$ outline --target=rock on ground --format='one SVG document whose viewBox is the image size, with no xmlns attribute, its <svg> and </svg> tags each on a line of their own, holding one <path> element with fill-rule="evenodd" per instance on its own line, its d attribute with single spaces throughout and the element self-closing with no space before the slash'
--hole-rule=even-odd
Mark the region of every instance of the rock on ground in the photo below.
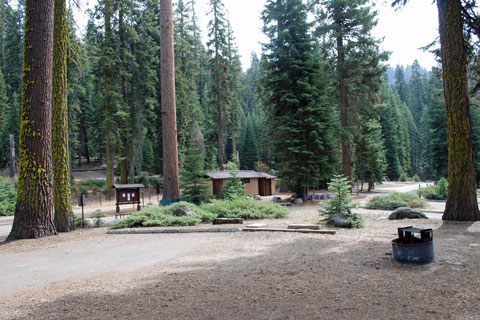
<svg viewBox="0 0 480 320">
<path fill-rule="evenodd" d="M 425 214 L 421 212 L 408 207 L 399 207 L 390 214 L 389 217 L 390 220 L 413 219 L 428 219 L 428 218 Z"/>
</svg>

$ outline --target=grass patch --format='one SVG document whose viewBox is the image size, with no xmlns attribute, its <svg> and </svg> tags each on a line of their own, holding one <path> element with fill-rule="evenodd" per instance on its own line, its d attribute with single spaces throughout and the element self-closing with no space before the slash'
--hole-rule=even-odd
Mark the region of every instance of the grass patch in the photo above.
<svg viewBox="0 0 480 320">
<path fill-rule="evenodd" d="M 388 210 L 393 210 L 399 207 L 421 208 L 425 208 L 427 205 L 426 200 L 418 198 L 417 194 L 409 193 L 401 193 L 395 192 L 388 195 L 380 196 L 375 196 L 367 202 L 367 208 L 373 209 Z"/>
<path fill-rule="evenodd" d="M 164 226 L 190 226 L 197 225 L 201 223 L 209 223 L 218 217 L 253 219 L 274 218 L 281 218 L 286 216 L 290 212 L 286 208 L 274 203 L 243 199 L 237 199 L 233 200 L 216 200 L 211 203 L 199 206 L 186 202 L 180 202 L 164 207 L 157 207 L 145 210 L 134 214 L 114 224 L 114 228 L 130 228 L 141 227 Z M 196 214 L 189 216 L 177 216 L 175 213 L 186 210 L 191 211 Z"/>
<path fill-rule="evenodd" d="M 17 192 L 14 186 L 11 182 L 7 180 L 0 176 L 0 216 L 4 216 L 13 215 L 15 210 Z"/>
</svg>

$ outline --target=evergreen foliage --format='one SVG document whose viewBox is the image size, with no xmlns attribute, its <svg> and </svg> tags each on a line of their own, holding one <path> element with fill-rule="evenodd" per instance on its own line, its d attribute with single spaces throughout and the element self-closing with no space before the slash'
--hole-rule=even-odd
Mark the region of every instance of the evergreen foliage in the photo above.
<svg viewBox="0 0 480 320">
<path fill-rule="evenodd" d="M 232 178 L 228 179 L 223 187 L 221 192 L 223 199 L 228 200 L 234 200 L 240 198 L 245 197 L 245 189 L 243 184 L 241 180 L 238 176 L 238 173 L 234 171 L 231 171 L 231 174 Z"/>
<path fill-rule="evenodd" d="M 262 84 L 264 88 L 264 99 L 263 103 L 270 120 L 271 130 L 271 139 L 281 176 L 295 193 L 306 200 L 308 187 L 316 185 L 320 180 L 330 177 L 334 172 L 337 156 L 335 148 L 336 144 L 333 131 L 336 125 L 332 105 L 327 101 L 326 94 L 329 83 L 314 41 L 310 34 L 310 26 L 307 22 L 307 11 L 305 5 L 299 0 L 289 1 L 268 1 L 262 16 L 264 23 L 264 32 L 271 40 L 264 48 L 264 56 Z"/>
<path fill-rule="evenodd" d="M 326 201 L 323 205 L 324 209 L 319 211 L 329 219 L 335 214 L 341 214 L 347 216 L 352 214 L 351 210 L 357 206 L 352 203 L 353 199 L 350 195 L 351 183 L 348 178 L 341 175 L 334 175 L 334 176 L 328 186 L 329 191 L 333 192 L 333 199 Z"/>
<path fill-rule="evenodd" d="M 203 169 L 203 155 L 198 148 L 188 148 L 185 160 L 181 169 L 180 178 L 181 187 L 182 189 L 180 200 L 193 203 L 197 205 L 208 200 L 209 196 L 209 187 L 206 182 L 207 182 L 206 173 Z"/>
<path fill-rule="evenodd" d="M 366 207 L 368 208 L 380 210 L 393 210 L 400 207 L 420 208 L 424 208 L 428 205 L 424 199 L 420 199 L 416 194 L 412 193 L 401 193 L 395 192 L 388 195 L 382 196 L 375 196 L 368 201 Z"/>
</svg>

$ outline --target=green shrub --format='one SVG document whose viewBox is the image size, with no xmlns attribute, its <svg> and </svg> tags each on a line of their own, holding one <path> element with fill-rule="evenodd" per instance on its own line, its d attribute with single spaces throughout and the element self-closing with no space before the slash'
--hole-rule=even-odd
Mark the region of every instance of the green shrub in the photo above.
<svg viewBox="0 0 480 320">
<path fill-rule="evenodd" d="M 88 191 L 86 187 L 82 185 L 81 185 L 78 190 L 79 194 L 82 195 L 88 195 Z"/>
<path fill-rule="evenodd" d="M 412 179 L 416 182 L 420 182 L 420 179 L 418 175 L 416 174 L 415 174 Z"/>
<path fill-rule="evenodd" d="M 325 202 L 324 205 L 324 209 L 319 212 L 324 215 L 326 219 L 330 219 L 332 215 L 338 213 L 343 214 L 347 216 L 351 214 L 351 209 L 356 207 L 356 205 L 352 203 L 353 197 L 350 196 L 350 191 L 351 183 L 347 180 L 349 179 L 340 175 L 335 175 L 332 179 L 327 189 L 335 194 L 332 199 Z"/>
<path fill-rule="evenodd" d="M 407 180 L 407 175 L 404 173 L 402 173 L 399 177 L 399 181 L 402 182 L 406 182 Z"/>
<path fill-rule="evenodd" d="M 80 185 L 90 189 L 96 186 L 98 190 L 98 188 L 101 188 L 105 186 L 105 180 L 101 179 L 86 179 L 81 181 Z"/>
<path fill-rule="evenodd" d="M 15 210 L 17 192 L 14 185 L 10 182 L 2 177 L 0 177 L 0 216 L 7 215 L 13 215 Z"/>
<path fill-rule="evenodd" d="M 76 228 L 83 227 L 88 227 L 89 224 L 87 220 L 83 219 L 80 217 L 75 217 L 74 220 L 75 226 Z"/>
<path fill-rule="evenodd" d="M 426 200 L 418 198 L 417 194 L 411 193 L 401 193 L 395 192 L 388 195 L 379 196 L 375 196 L 367 202 L 367 208 L 385 210 L 393 210 L 399 207 L 422 208 L 426 207 Z"/>
<path fill-rule="evenodd" d="M 422 196 L 427 199 L 438 200 L 445 200 L 447 196 L 448 188 L 448 180 L 443 177 L 437 181 L 436 184 L 422 188 L 418 190 L 418 194 Z"/>
<path fill-rule="evenodd" d="M 289 210 L 282 206 L 271 202 L 250 200 L 245 198 L 238 198 L 231 200 L 215 200 L 211 203 L 202 205 L 201 208 L 217 217 L 252 219 L 262 219 L 283 218 L 289 214 Z"/>
<path fill-rule="evenodd" d="M 128 228 L 158 226 L 185 226 L 198 225 L 196 224 L 211 222 L 215 217 L 214 215 L 201 209 L 193 204 L 185 202 L 180 202 L 164 207 L 156 207 L 139 212 L 129 216 L 125 219 L 119 221 L 114 224 L 114 227 L 119 228 Z M 188 208 L 197 214 L 193 216 L 175 216 L 174 212 L 181 209 L 183 210 Z"/>
<path fill-rule="evenodd" d="M 150 181 L 148 177 L 147 172 L 143 171 L 141 171 L 139 176 L 134 179 L 136 184 L 143 184 L 147 189 L 150 184 Z"/>
<path fill-rule="evenodd" d="M 202 223 L 210 223 L 217 217 L 241 218 L 248 219 L 279 218 L 285 217 L 290 212 L 285 207 L 269 202 L 264 202 L 239 198 L 234 200 L 216 200 L 209 204 L 204 204 L 200 206 L 185 202 L 180 202 L 164 207 L 157 207 L 145 210 L 131 215 L 126 218 L 115 223 L 113 227 L 120 228 L 128 228 L 154 226 L 190 226 Z M 174 212 L 181 209 L 183 210 L 187 208 L 196 213 L 196 215 L 190 216 L 175 216 Z"/>
<path fill-rule="evenodd" d="M 353 213 L 348 215 L 347 220 L 350 223 L 351 227 L 352 228 L 359 228 L 363 227 L 364 223 L 364 219 L 361 215 L 357 213 Z"/>
</svg>

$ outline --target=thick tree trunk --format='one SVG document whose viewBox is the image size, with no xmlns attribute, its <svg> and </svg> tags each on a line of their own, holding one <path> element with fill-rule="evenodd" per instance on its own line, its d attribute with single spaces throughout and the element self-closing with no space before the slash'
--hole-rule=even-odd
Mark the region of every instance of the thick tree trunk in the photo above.
<svg viewBox="0 0 480 320">
<path fill-rule="evenodd" d="M 161 93 L 162 115 L 163 160 L 163 176 L 164 182 L 163 199 L 172 199 L 179 198 L 180 193 L 179 184 L 178 159 L 177 133 L 176 118 L 175 89 L 174 52 L 173 45 L 173 23 L 172 0 L 160 0 L 160 25 L 161 31 L 160 35 L 161 49 Z"/>
<path fill-rule="evenodd" d="M 74 218 L 71 205 L 70 178 L 69 158 L 68 135 L 67 83 L 67 57 L 66 50 L 68 35 L 66 20 L 66 5 L 65 0 L 55 0 L 54 19 L 53 71 L 53 76 L 52 83 L 53 87 L 52 94 L 52 141 L 53 169 L 54 177 L 53 184 L 55 216 L 54 221 L 57 232 L 68 232 L 75 229 Z"/>
<path fill-rule="evenodd" d="M 21 125 L 19 148 L 19 165 L 18 192 L 13 226 L 7 240 L 43 237 L 56 234 L 54 223 L 52 183 L 51 109 L 52 83 L 52 57 L 54 0 L 39 1 L 27 0 L 25 12 L 25 27 L 23 73 Z"/>
<path fill-rule="evenodd" d="M 437 0 L 439 15 L 441 53 L 443 69 L 443 78 L 446 109 L 448 152 L 448 161 L 449 181 L 446 207 L 442 219 L 446 220 L 469 221 L 476 221 L 480 219 L 477 201 L 475 172 L 472 142 L 472 136 L 467 83 L 467 69 L 466 48 L 463 36 L 463 23 L 461 15 L 461 0 Z"/>
</svg>

